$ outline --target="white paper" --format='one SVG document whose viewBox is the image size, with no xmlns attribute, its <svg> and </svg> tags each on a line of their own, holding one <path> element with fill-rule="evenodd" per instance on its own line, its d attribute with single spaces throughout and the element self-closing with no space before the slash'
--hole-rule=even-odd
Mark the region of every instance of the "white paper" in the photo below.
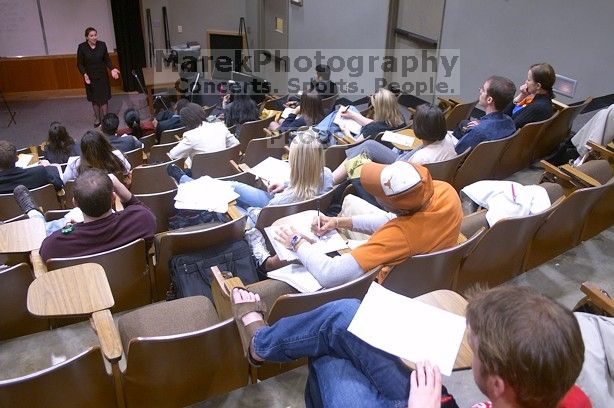
<svg viewBox="0 0 614 408">
<path fill-rule="evenodd" d="M 334 123 L 341 127 L 346 127 L 351 133 L 356 135 L 360 134 L 362 126 L 358 123 L 352 119 L 343 118 L 341 115 L 342 111 L 345 111 L 345 108 L 339 108 L 335 117 Z M 356 108 L 350 106 L 349 110 L 356 111 Z"/>
<path fill-rule="evenodd" d="M 330 231 L 322 237 L 318 237 L 312 233 L 311 228 L 312 222 L 317 216 L 317 210 L 310 210 L 285 217 L 272 225 L 264 229 L 276 253 L 281 260 L 290 261 L 298 259 L 296 253 L 286 248 L 275 239 L 278 230 L 284 226 L 292 226 L 300 233 L 316 241 L 312 246 L 316 247 L 317 252 L 325 254 L 343 249 L 348 248 L 347 242 L 343 238 L 336 230 Z"/>
<path fill-rule="evenodd" d="M 273 157 L 269 157 L 250 169 L 249 172 L 255 175 L 256 177 L 261 178 L 270 182 L 276 182 L 287 183 L 290 179 L 290 166 L 288 162 Z"/>
<path fill-rule="evenodd" d="M 466 325 L 465 318 L 413 299 L 402 296 L 384 288 L 373 282 L 347 330 L 352 333 L 370 345 L 394 355 L 413 362 L 428 360 L 439 367 L 442 374 L 450 376 L 464 335 Z"/>
<path fill-rule="evenodd" d="M 295 108 L 286 107 L 283 111 L 281 115 L 281 118 L 286 119 L 289 115 L 294 113 L 295 109 Z"/>
<path fill-rule="evenodd" d="M 179 184 L 177 194 L 175 198 L 175 208 L 181 209 L 205 210 L 223 213 L 228 212 L 228 204 L 240 197 L 234 191 L 229 183 L 224 181 L 214 179 L 208 176 L 204 176 L 186 183 Z"/>
<path fill-rule="evenodd" d="M 409 136 L 389 131 L 385 131 L 383 135 L 381 140 L 384 141 L 396 144 L 410 148 L 412 147 L 414 143 L 416 138 L 413 136 Z"/>
<path fill-rule="evenodd" d="M 23 154 L 23 153 L 18 155 L 18 159 L 16 163 L 15 164 L 16 167 L 25 168 L 29 167 L 31 162 L 33 159 L 33 155 L 31 154 Z"/>
<path fill-rule="evenodd" d="M 291 264 L 281 268 L 268 272 L 267 277 L 285 282 L 302 293 L 311 293 L 320 290 L 322 287 L 312 274 L 302 265 L 298 264 Z"/>
</svg>

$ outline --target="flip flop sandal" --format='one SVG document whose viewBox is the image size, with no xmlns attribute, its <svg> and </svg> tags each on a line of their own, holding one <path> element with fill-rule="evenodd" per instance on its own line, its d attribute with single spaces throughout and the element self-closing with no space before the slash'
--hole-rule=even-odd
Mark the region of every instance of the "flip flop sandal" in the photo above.
<svg viewBox="0 0 614 408">
<path fill-rule="evenodd" d="M 267 325 L 264 320 L 258 320 L 244 326 L 242 319 L 246 314 L 253 312 L 258 312 L 264 317 L 266 313 L 266 305 L 263 301 L 253 302 L 234 303 L 231 295 L 231 308 L 240 336 L 244 354 L 252 366 L 260 366 L 264 363 L 261 361 L 254 360 L 251 355 L 250 350 L 251 341 L 256 331 L 260 328 Z M 247 289 L 238 287 L 238 289 L 248 290 Z"/>
</svg>

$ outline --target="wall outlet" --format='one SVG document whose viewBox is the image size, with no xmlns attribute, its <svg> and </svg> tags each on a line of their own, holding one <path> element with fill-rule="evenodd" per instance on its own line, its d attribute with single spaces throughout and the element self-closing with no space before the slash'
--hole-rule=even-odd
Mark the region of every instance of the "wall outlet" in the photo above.
<svg viewBox="0 0 614 408">
<path fill-rule="evenodd" d="M 184 28 L 180 25 L 177 26 L 177 31 L 178 33 L 182 33 L 183 29 Z"/>
</svg>

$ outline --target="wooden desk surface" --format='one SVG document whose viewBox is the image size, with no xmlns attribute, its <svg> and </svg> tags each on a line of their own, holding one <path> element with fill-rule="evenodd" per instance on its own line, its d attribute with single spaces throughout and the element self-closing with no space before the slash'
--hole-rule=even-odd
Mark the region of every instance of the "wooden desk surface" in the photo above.
<svg viewBox="0 0 614 408">
<path fill-rule="evenodd" d="M 422 302 L 461 316 L 465 316 L 467 302 L 461 295 L 449 290 L 438 290 L 414 298 Z M 467 330 L 466 330 L 454 365 L 454 369 L 463 369 L 470 368 L 473 354 L 468 342 L 467 335 Z M 415 365 L 407 360 L 403 360 L 410 368 L 414 369 Z"/>
<path fill-rule="evenodd" d="M 422 140 L 416 137 L 414 132 L 413 129 L 405 129 L 394 133 L 396 133 L 414 138 L 412 146 L 409 146 L 393 143 L 394 146 L 400 150 L 412 150 L 422 145 Z"/>
<path fill-rule="evenodd" d="M 27 307 L 32 315 L 50 317 L 88 315 L 98 311 L 110 308 L 115 304 L 105 272 L 101 265 L 91 263 L 78 265 L 51 271 L 44 274 L 33 281 L 28 290 L 27 299 Z"/>
<path fill-rule="evenodd" d="M 27 219 L 0 225 L 0 253 L 28 252 L 40 248 L 42 242 L 46 236 L 46 232 L 44 222 L 39 219 Z"/>
</svg>

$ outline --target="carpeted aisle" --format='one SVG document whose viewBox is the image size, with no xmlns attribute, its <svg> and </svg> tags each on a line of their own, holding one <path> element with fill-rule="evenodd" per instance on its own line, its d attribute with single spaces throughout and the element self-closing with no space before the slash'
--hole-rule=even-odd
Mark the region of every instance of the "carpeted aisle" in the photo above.
<svg viewBox="0 0 614 408">
<path fill-rule="evenodd" d="M 16 112 L 15 119 L 18 125 L 12 124 L 7 128 L 6 126 L 9 118 L 6 112 L 0 113 L 0 140 L 7 140 L 15 144 L 19 148 L 41 143 L 46 140 L 49 124 L 54 121 L 59 121 L 65 126 L 72 137 L 78 141 L 85 131 L 93 128 L 94 119 L 91 104 L 83 97 L 66 97 L 42 100 L 16 101 L 10 103 L 11 109 Z M 120 127 L 124 126 L 123 112 L 132 107 L 137 108 L 143 104 L 145 96 L 141 94 L 133 93 L 129 94 L 114 94 L 109 103 L 109 112 L 117 113 L 120 118 Z"/>
</svg>

